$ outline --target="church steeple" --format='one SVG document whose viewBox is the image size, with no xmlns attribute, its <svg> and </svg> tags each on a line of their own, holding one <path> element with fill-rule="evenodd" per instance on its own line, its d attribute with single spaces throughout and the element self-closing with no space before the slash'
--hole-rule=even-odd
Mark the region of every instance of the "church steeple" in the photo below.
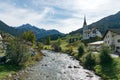
<svg viewBox="0 0 120 80">
<path fill-rule="evenodd" d="M 83 27 L 87 25 L 86 18 L 84 15 L 84 20 Z"/>
</svg>

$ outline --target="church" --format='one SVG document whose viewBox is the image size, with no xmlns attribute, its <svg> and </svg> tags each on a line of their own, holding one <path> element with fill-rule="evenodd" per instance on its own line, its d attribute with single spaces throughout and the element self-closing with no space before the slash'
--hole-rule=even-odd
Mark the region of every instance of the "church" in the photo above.
<svg viewBox="0 0 120 80">
<path fill-rule="evenodd" d="M 95 37 L 102 37 L 102 35 L 100 31 L 96 28 L 89 28 L 89 26 L 88 26 L 86 21 L 86 17 L 84 17 L 83 30 L 83 40 L 85 40 Z"/>
</svg>

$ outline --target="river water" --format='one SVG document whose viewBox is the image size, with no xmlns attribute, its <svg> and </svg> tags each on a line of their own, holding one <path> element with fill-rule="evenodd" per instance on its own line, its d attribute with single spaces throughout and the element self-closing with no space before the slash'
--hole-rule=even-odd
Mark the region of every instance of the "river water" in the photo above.
<svg viewBox="0 0 120 80">
<path fill-rule="evenodd" d="M 74 59 L 70 56 L 69 55 L 57 52 L 50 51 L 46 50 L 43 50 L 42 52 L 44 55 L 43 59 L 36 65 L 30 68 L 32 69 L 27 73 L 29 73 L 28 77 L 25 79 L 23 80 L 101 80 L 99 76 L 96 75 L 92 72 L 88 70 L 84 69 L 83 68 L 80 64 L 79 66 L 79 61 L 78 61 Z"/>
</svg>

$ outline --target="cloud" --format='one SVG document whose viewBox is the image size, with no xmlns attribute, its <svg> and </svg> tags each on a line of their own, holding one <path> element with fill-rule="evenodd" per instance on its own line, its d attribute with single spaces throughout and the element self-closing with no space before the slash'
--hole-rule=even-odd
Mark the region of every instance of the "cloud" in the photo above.
<svg viewBox="0 0 120 80">
<path fill-rule="evenodd" d="M 12 26 L 16 26 L 27 23 L 32 23 L 30 24 L 36 25 L 45 19 L 46 15 L 49 13 L 50 9 L 51 8 L 46 8 L 48 7 L 44 8 L 44 10 L 42 12 L 36 11 L 31 10 L 22 8 L 16 8 L 16 7 L 11 5 L 7 3 L 0 3 L 1 4 L 0 9 L 1 10 L 0 14 L 0 18 L 8 24 Z"/>
<path fill-rule="evenodd" d="M 0 19 L 9 25 L 14 26 L 18 26 L 26 23 L 30 23 L 31 24 L 40 27 L 38 28 L 53 29 L 57 29 L 62 32 L 67 33 L 74 30 L 81 28 L 83 23 L 83 19 L 84 15 L 86 15 L 88 24 L 92 24 L 91 23 L 96 21 L 104 17 L 115 13 L 119 11 L 120 5 L 119 6 L 120 0 L 115 0 L 117 1 L 111 0 L 19 0 L 0 0 Z"/>
</svg>

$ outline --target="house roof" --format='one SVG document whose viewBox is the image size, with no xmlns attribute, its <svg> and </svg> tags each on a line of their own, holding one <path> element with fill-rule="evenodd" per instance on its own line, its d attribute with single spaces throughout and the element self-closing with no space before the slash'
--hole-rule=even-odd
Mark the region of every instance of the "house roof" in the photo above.
<svg viewBox="0 0 120 80">
<path fill-rule="evenodd" d="M 111 31 L 112 32 L 120 35 L 120 28 L 116 29 L 111 29 L 107 30 L 103 37 L 103 40 L 104 38 L 109 31 Z"/>
<path fill-rule="evenodd" d="M 118 29 L 110 29 L 109 31 L 119 34 L 120 34 L 120 28 Z"/>
<path fill-rule="evenodd" d="M 88 43 L 88 45 L 100 45 L 104 43 L 104 41 L 95 41 L 97 42 Z"/>
</svg>

